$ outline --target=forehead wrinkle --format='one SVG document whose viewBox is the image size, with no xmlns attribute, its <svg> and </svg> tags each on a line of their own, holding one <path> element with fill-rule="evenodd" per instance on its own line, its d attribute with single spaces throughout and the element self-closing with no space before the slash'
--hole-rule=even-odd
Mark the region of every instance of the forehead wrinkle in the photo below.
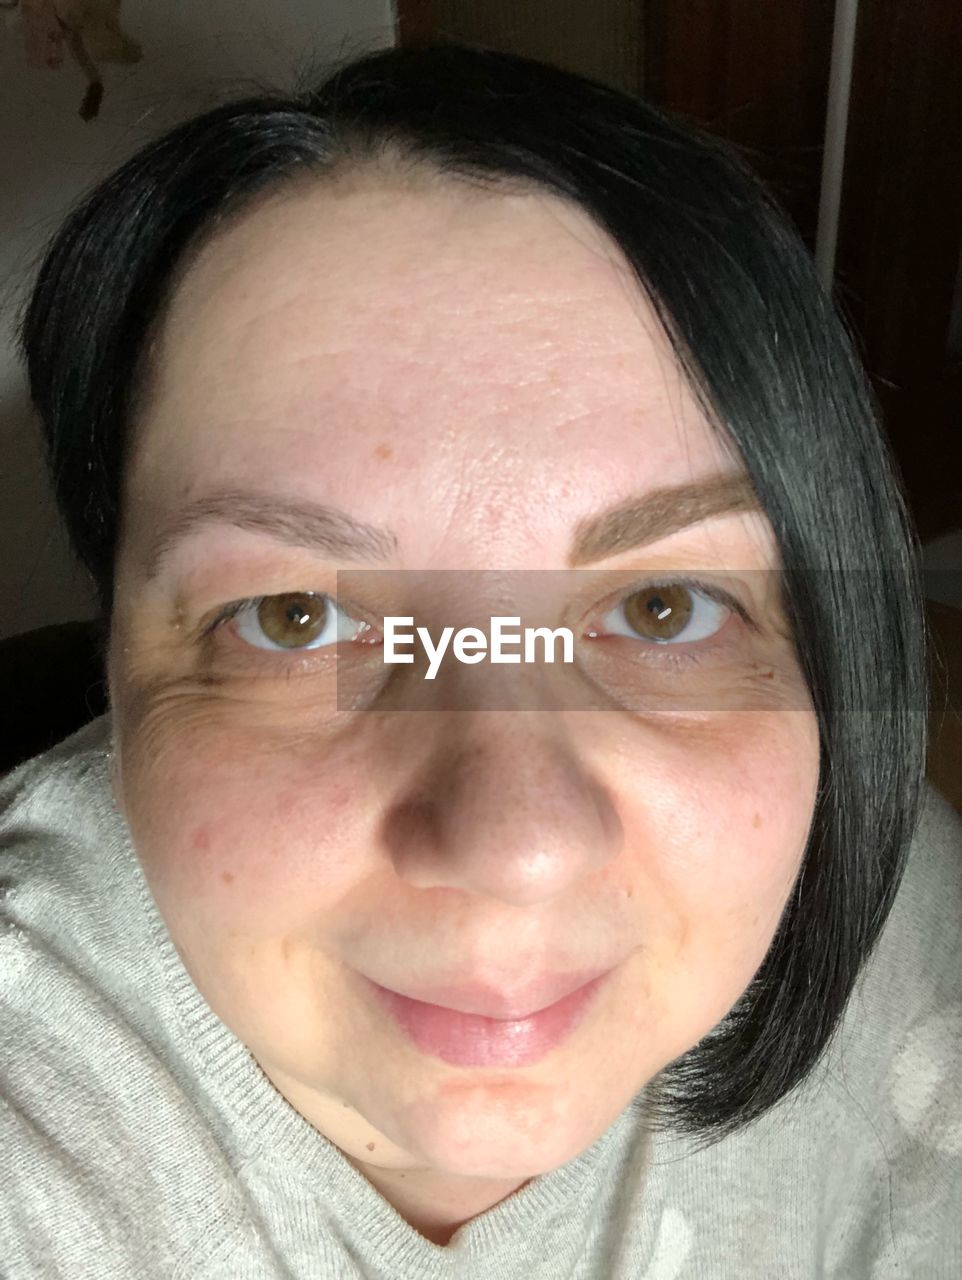
<svg viewBox="0 0 962 1280">
<path fill-rule="evenodd" d="M 625 269 L 593 226 L 566 226 L 567 212 L 540 198 L 537 211 L 548 214 L 572 249 L 555 272 L 550 233 L 528 253 L 528 228 L 522 219 L 517 245 L 521 272 L 507 271 L 500 255 L 479 254 L 489 232 L 515 249 L 512 217 L 481 224 L 473 241 L 445 243 L 441 262 L 414 261 L 402 252 L 413 230 L 405 223 L 401 243 L 381 237 L 387 254 L 378 262 L 373 282 L 390 286 L 393 295 L 383 299 L 371 285 L 367 265 L 351 274 L 342 260 L 333 279 L 319 273 L 317 293 L 293 270 L 299 260 L 293 251 L 306 242 L 303 219 L 285 255 L 291 270 L 262 294 L 256 287 L 273 256 L 237 255 L 225 240 L 221 269 L 240 260 L 240 273 L 216 306 L 206 295 L 202 277 L 193 281 L 202 337 L 221 347 L 213 364 L 218 378 L 203 375 L 206 391 L 218 394 L 222 425 L 236 404 L 247 413 L 253 403 L 278 425 L 307 411 L 306 427 L 315 428 L 322 405 L 343 432 L 377 422 L 383 433 L 424 411 L 445 455 L 466 432 L 509 425 L 482 455 L 500 463 L 526 453 L 524 423 L 533 425 L 532 446 L 539 450 L 549 429 L 557 445 L 581 434 L 573 428 L 592 418 L 609 422 L 661 410 L 675 395 L 687 404 L 684 382 L 640 291 L 629 290 Z M 198 389 L 197 333 L 181 332 L 175 376 L 166 384 L 184 410 L 162 415 L 167 424 L 182 423 Z M 627 537 L 628 512 L 608 516 L 609 536 Z M 246 245 L 261 243 L 267 228 L 284 229 L 268 219 L 258 227 L 248 224 Z M 472 289 L 451 288 L 463 249 Z M 403 285 L 417 283 L 423 309 L 403 295 Z M 224 428 L 211 441 L 210 460 L 221 457 Z M 204 433 L 175 431 L 194 447 Z M 277 379 L 278 355 L 294 376 Z M 470 209 L 458 207 L 458 215 L 470 229 Z M 461 460 L 477 475 L 479 459 Z M 231 447 L 249 446 L 241 431 Z M 253 257 L 254 275 L 244 271 Z"/>
</svg>

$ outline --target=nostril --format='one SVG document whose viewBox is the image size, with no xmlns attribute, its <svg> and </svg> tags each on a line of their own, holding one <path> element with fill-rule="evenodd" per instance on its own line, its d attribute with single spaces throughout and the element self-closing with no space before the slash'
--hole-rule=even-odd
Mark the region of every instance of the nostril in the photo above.
<svg viewBox="0 0 962 1280">
<path fill-rule="evenodd" d="M 417 797 L 398 803 L 390 808 L 384 819 L 385 834 L 389 846 L 409 847 L 413 844 L 421 844 L 433 847 L 437 845 L 439 833 L 439 818 L 436 805 L 428 799 Z"/>
</svg>

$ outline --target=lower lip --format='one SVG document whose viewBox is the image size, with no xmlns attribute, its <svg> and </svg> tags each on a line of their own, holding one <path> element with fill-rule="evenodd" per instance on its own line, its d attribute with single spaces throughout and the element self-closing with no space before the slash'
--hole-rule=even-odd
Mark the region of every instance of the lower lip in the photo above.
<svg viewBox="0 0 962 1280">
<path fill-rule="evenodd" d="M 566 1041 L 585 1018 L 609 975 L 609 971 L 545 1009 L 520 1020 L 503 1021 L 448 1009 L 407 998 L 370 982 L 374 994 L 407 1037 L 423 1052 L 457 1066 L 522 1066 L 535 1063 Z"/>
</svg>

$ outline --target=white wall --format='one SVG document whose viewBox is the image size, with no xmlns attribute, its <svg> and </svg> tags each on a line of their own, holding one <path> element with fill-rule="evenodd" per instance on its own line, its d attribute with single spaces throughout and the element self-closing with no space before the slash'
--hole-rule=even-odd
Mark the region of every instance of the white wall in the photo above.
<svg viewBox="0 0 962 1280">
<path fill-rule="evenodd" d="M 106 93 L 98 119 L 84 123 L 77 114 L 86 82 L 69 58 L 56 73 L 28 67 L 19 26 L 0 27 L 0 400 L 0 638 L 59 621 L 93 617 L 96 610 L 88 580 L 68 550 L 42 466 L 38 431 L 27 401 L 25 379 L 12 347 L 15 318 L 30 285 L 41 247 L 78 196 L 148 140 L 183 119 L 225 99 L 265 88 L 289 88 L 307 63 L 324 63 L 394 43 L 393 0 L 125 0 L 122 19 L 129 34 L 143 45 L 143 60 L 131 66 L 102 65 Z"/>
</svg>

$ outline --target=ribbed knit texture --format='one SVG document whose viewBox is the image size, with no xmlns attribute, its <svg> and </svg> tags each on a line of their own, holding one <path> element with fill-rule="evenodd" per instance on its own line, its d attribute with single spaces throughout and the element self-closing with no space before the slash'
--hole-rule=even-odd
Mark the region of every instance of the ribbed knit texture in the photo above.
<svg viewBox="0 0 962 1280">
<path fill-rule="evenodd" d="M 800 1089 L 757 1123 L 703 1152 L 676 1136 L 645 1137 L 641 1094 L 588 1150 L 468 1223 L 442 1248 L 411 1228 L 335 1147 L 289 1105 L 193 985 L 157 910 L 109 786 L 105 754 L 110 737 L 110 712 L 0 780 L 0 1276 L 5 1280 L 344 1280 L 569 1280 L 958 1280 L 962 1275 L 962 820 L 932 787 L 893 913 L 826 1056 Z"/>
</svg>

